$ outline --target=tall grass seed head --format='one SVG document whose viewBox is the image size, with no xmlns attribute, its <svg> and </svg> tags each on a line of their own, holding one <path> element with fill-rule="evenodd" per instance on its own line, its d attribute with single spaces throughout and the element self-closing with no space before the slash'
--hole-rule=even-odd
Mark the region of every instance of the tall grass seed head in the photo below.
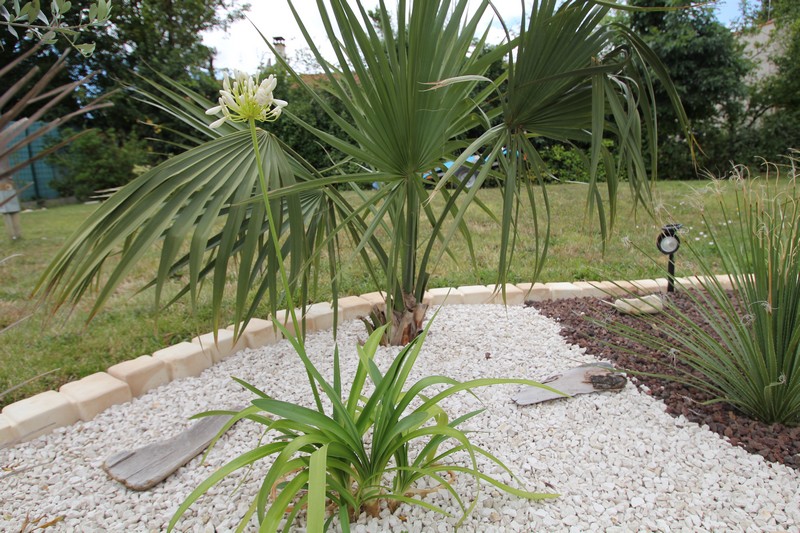
<svg viewBox="0 0 800 533">
<path fill-rule="evenodd" d="M 211 124 L 210 128 L 214 129 L 219 127 L 227 121 L 236 122 L 247 122 L 251 120 L 262 122 L 271 122 L 277 119 L 288 102 L 273 98 L 273 92 L 278 83 L 276 79 L 272 74 L 259 83 L 258 78 L 251 77 L 242 72 L 237 70 L 233 81 L 225 74 L 217 106 L 207 109 L 206 114 L 211 115 L 224 114 L 221 118 Z"/>
</svg>

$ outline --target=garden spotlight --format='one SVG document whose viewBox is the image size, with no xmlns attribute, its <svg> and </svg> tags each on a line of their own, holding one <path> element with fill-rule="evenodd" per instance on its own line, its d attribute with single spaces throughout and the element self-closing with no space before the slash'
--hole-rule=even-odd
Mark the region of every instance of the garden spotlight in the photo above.
<svg viewBox="0 0 800 533">
<path fill-rule="evenodd" d="M 675 267 L 674 260 L 674 255 L 680 246 L 680 240 L 678 236 L 678 231 L 682 228 L 682 224 L 673 224 L 663 226 L 656 243 L 657 247 L 661 253 L 668 255 L 668 281 L 667 292 L 674 292 Z"/>
</svg>

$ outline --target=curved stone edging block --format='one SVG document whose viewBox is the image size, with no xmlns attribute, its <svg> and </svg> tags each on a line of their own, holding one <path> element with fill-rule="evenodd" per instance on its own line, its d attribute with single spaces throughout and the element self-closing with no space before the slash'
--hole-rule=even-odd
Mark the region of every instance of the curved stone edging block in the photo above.
<svg viewBox="0 0 800 533">
<path fill-rule="evenodd" d="M 105 372 L 94 374 L 62 386 L 58 391 L 47 391 L 4 407 L 0 416 L 0 448 L 33 439 L 60 427 L 88 420 L 112 405 L 124 403 L 172 380 L 199 375 L 204 370 L 245 348 L 255 349 L 278 341 L 283 337 L 272 320 L 253 318 L 234 345 L 234 326 L 217 331 L 216 343 L 213 332 L 196 337 L 190 342 L 183 342 L 112 366 Z M 666 291 L 667 279 L 656 280 L 531 283 L 507 284 L 505 288 L 505 305 L 520 305 L 525 302 L 578 297 L 614 297 L 629 294 L 646 294 Z M 423 302 L 433 306 L 460 304 L 476 305 L 504 303 L 502 291 L 496 285 L 473 285 L 454 288 L 434 288 L 426 291 Z M 346 321 L 368 314 L 374 305 L 385 307 L 385 292 L 373 292 L 362 295 L 339 298 L 338 304 L 339 320 Z M 307 333 L 329 329 L 333 326 L 333 306 L 328 301 L 307 306 L 305 316 Z M 732 289 L 734 279 L 724 274 L 710 279 L 694 276 L 676 279 L 676 286 L 684 288 L 698 287 L 705 283 L 719 283 L 724 289 Z M 293 332 L 286 309 L 276 312 L 276 318 Z"/>
</svg>

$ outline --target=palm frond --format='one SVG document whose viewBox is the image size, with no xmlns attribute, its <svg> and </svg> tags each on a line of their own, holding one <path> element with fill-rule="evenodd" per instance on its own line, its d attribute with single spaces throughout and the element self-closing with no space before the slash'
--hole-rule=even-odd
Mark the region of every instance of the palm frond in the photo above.
<svg viewBox="0 0 800 533">
<path fill-rule="evenodd" d="M 417 301 L 421 300 L 425 285 L 417 280 L 427 278 L 426 264 L 417 261 L 419 226 L 424 219 L 435 225 L 448 214 L 435 213 L 427 207 L 430 193 L 422 186 L 421 175 L 440 164 L 450 150 L 453 139 L 476 123 L 471 118 L 475 105 L 471 92 L 494 56 L 481 58 L 472 52 L 476 35 L 479 50 L 485 38 L 477 34 L 480 19 L 487 6 L 486 2 L 480 3 L 471 15 L 466 15 L 466 2 L 398 2 L 395 27 L 384 3 L 379 4 L 376 29 L 362 4 L 336 0 L 328 7 L 320 0 L 317 5 L 337 60 L 337 67 L 330 65 L 310 38 L 302 18 L 290 0 L 298 24 L 305 33 L 311 49 L 324 71 L 330 92 L 342 102 L 350 119 L 340 116 L 309 88 L 309 93 L 347 135 L 348 139 L 341 139 L 305 125 L 322 140 L 375 171 L 375 179 L 389 189 L 381 208 L 372 209 L 373 221 L 361 238 L 372 240 L 379 228 L 388 228 L 391 234 L 385 249 L 388 260 L 385 273 L 389 285 L 384 288 L 397 309 L 404 307 L 404 295 L 414 295 Z M 455 78 L 460 81 L 430 90 L 439 81 Z M 286 65 L 297 83 L 308 87 L 303 78 Z"/>
<path fill-rule="evenodd" d="M 544 139 L 590 146 L 588 162 L 590 178 L 587 189 L 587 212 L 596 211 L 604 244 L 613 228 L 619 182 L 627 180 L 637 199 L 649 210 L 650 184 L 657 176 L 654 105 L 649 68 L 665 85 L 685 127 L 688 123 L 665 69 L 645 44 L 627 29 L 605 23 L 609 5 L 577 0 L 562 3 L 555 0 L 536 0 L 520 29 L 520 35 L 514 42 L 516 54 L 509 53 L 508 77 L 502 105 L 503 125 L 488 131 L 480 143 L 473 143 L 461 157 L 465 158 L 482 146 L 490 146 L 488 164 L 497 164 L 502 170 L 503 203 L 498 284 L 506 283 L 516 243 L 516 226 L 521 215 L 520 202 L 525 195 L 530 200 L 530 214 L 536 227 L 534 247 L 537 258 L 536 276 L 546 256 L 550 214 L 546 191 L 547 169 L 533 141 Z M 598 177 L 600 165 L 605 169 L 607 198 L 604 202 Z M 610 150 L 603 143 L 604 139 L 613 139 L 614 147 Z M 533 192 L 539 188 L 540 197 Z"/>
<path fill-rule="evenodd" d="M 256 309 L 250 303 L 250 291 L 254 286 L 261 292 L 272 289 L 272 311 L 280 303 L 276 290 L 277 262 L 266 241 L 267 227 L 263 203 L 251 201 L 259 193 L 254 151 L 248 132 L 240 132 L 203 144 L 156 167 L 130 183 L 99 207 L 71 237 L 50 265 L 35 289 L 57 309 L 64 305 L 75 305 L 97 283 L 99 287 L 90 316 L 96 314 L 143 255 L 156 245 L 160 247 L 160 261 L 155 281 L 155 301 L 158 306 L 167 282 L 178 269 L 187 268 L 189 281 L 186 288 L 195 302 L 202 279 L 211 275 L 215 326 L 221 326 L 221 303 L 231 269 L 236 269 L 235 288 L 235 322 L 248 321 Z M 274 198 L 274 211 L 281 214 L 279 227 L 291 265 L 292 279 L 298 280 L 300 266 L 307 260 L 302 238 L 290 239 L 290 233 L 303 235 L 306 219 L 315 204 L 295 197 Z M 270 187 L 280 189 L 296 182 L 294 169 L 273 135 L 259 131 L 263 162 Z"/>
</svg>

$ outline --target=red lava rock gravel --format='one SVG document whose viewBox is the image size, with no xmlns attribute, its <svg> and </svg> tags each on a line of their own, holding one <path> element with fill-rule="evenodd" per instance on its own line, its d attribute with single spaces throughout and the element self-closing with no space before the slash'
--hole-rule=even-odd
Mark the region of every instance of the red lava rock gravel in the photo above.
<svg viewBox="0 0 800 533">
<path fill-rule="evenodd" d="M 770 461 L 784 464 L 795 469 L 800 469 L 800 427 L 788 427 L 778 424 L 770 425 L 751 419 L 727 404 L 720 403 L 705 405 L 701 403 L 711 398 L 704 393 L 677 382 L 646 376 L 635 376 L 632 381 L 649 389 L 647 393 L 663 401 L 667 407 L 667 412 L 675 416 L 681 415 L 725 437 L 733 444 L 741 447 Z M 590 318 L 601 321 L 616 321 L 632 327 L 649 326 L 640 318 L 620 314 L 606 302 L 593 298 L 572 299 L 529 303 L 544 315 L 561 322 L 561 334 L 569 343 L 585 348 L 587 352 L 599 358 L 609 360 L 618 368 L 625 370 L 672 375 L 679 375 L 666 361 L 666 355 L 651 350 L 609 331 L 600 324 L 593 323 Z M 678 292 L 669 296 L 674 304 L 684 313 L 696 318 L 695 323 L 703 323 L 689 296 Z M 613 347 L 622 346 L 634 350 L 634 354 Z"/>
</svg>

